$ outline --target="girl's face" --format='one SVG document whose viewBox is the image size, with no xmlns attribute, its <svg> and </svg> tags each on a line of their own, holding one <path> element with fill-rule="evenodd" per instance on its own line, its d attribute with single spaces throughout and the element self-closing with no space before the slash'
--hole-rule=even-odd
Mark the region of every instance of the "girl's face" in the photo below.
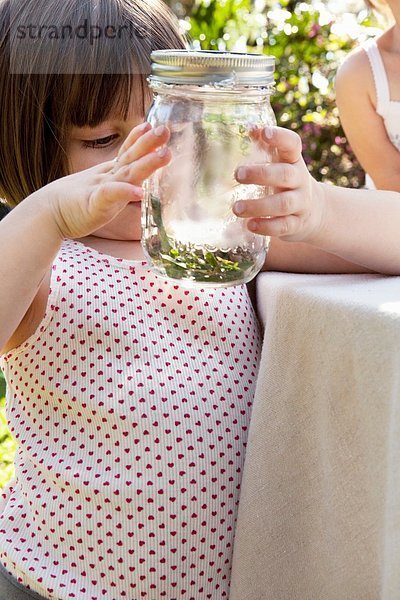
<svg viewBox="0 0 400 600">
<path fill-rule="evenodd" d="M 115 118 L 111 117 L 106 121 L 93 128 L 89 127 L 72 127 L 69 133 L 66 150 L 69 164 L 69 174 L 75 173 L 114 159 L 124 141 L 132 129 L 144 121 L 144 115 L 135 110 L 136 104 L 132 102 L 127 119 Z M 139 240 L 141 235 L 140 224 L 140 202 L 130 205 L 111 222 L 92 234 L 104 238 L 123 240 Z"/>
</svg>

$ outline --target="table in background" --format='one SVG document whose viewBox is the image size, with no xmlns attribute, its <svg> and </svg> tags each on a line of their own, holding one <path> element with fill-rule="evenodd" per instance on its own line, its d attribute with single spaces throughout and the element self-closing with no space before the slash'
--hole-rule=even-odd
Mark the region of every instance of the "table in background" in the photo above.
<svg viewBox="0 0 400 600">
<path fill-rule="evenodd" d="M 265 328 L 264 345 L 248 443 L 237 526 L 230 600 L 400 600 L 400 278 L 369 275 L 308 275 L 264 273 L 257 278 L 258 309 Z"/>
</svg>

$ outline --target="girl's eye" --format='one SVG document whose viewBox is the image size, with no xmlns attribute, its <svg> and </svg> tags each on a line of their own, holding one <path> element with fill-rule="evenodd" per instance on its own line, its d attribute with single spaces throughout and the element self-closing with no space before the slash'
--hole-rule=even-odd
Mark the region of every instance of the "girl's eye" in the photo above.
<svg viewBox="0 0 400 600">
<path fill-rule="evenodd" d="M 103 148 L 111 146 L 114 141 L 119 137 L 118 134 L 113 134 L 106 137 L 97 139 L 95 140 L 83 140 L 83 146 L 87 148 L 91 148 L 94 149 L 99 148 Z"/>
</svg>

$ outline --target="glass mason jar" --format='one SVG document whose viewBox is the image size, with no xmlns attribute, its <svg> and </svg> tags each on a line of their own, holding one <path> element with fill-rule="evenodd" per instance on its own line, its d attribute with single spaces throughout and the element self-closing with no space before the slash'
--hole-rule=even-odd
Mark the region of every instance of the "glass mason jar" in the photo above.
<svg viewBox="0 0 400 600">
<path fill-rule="evenodd" d="M 152 126 L 167 125 L 171 134 L 168 146 L 172 154 L 171 162 L 146 180 L 142 214 L 142 245 L 155 273 L 189 287 L 223 287 L 245 283 L 253 278 L 263 266 L 270 239 L 247 230 L 245 219 L 236 217 L 231 208 L 236 201 L 263 197 L 268 190 L 260 186 L 239 184 L 235 178 L 235 170 L 243 164 L 264 164 L 271 161 L 270 151 L 259 135 L 260 128 L 277 124 L 269 100 L 273 87 L 274 57 L 262 55 L 208 51 L 163 50 L 152 52 L 152 74 L 149 81 L 154 94 L 154 100 L 147 117 Z"/>
</svg>

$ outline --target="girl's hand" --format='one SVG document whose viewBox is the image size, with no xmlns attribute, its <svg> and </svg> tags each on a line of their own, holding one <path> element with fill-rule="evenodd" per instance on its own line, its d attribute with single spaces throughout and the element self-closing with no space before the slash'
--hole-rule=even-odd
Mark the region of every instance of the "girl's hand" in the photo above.
<svg viewBox="0 0 400 600">
<path fill-rule="evenodd" d="M 107 162 L 52 182 L 36 193 L 43 197 L 44 203 L 49 207 L 62 238 L 78 238 L 87 236 L 114 219 L 129 203 L 141 201 L 143 195 L 142 184 L 152 173 L 169 162 L 171 157 L 169 150 L 163 146 L 167 143 L 170 135 L 166 126 L 152 130 L 150 125 L 146 123 L 133 129 L 124 143 L 116 160 Z"/>
<path fill-rule="evenodd" d="M 276 162 L 262 165 L 248 165 L 238 168 L 236 175 L 237 181 L 244 184 L 254 184 L 272 188 L 275 192 L 260 199 L 237 201 L 234 206 L 234 211 L 237 216 L 249 219 L 247 226 L 253 232 L 267 236 L 275 236 L 287 241 L 308 241 L 321 226 L 323 209 L 323 194 L 318 183 L 311 176 L 302 158 L 301 151 L 301 139 L 297 134 L 289 130 L 278 127 L 274 127 L 255 132 L 260 143 L 265 144 L 277 157 Z"/>
</svg>

